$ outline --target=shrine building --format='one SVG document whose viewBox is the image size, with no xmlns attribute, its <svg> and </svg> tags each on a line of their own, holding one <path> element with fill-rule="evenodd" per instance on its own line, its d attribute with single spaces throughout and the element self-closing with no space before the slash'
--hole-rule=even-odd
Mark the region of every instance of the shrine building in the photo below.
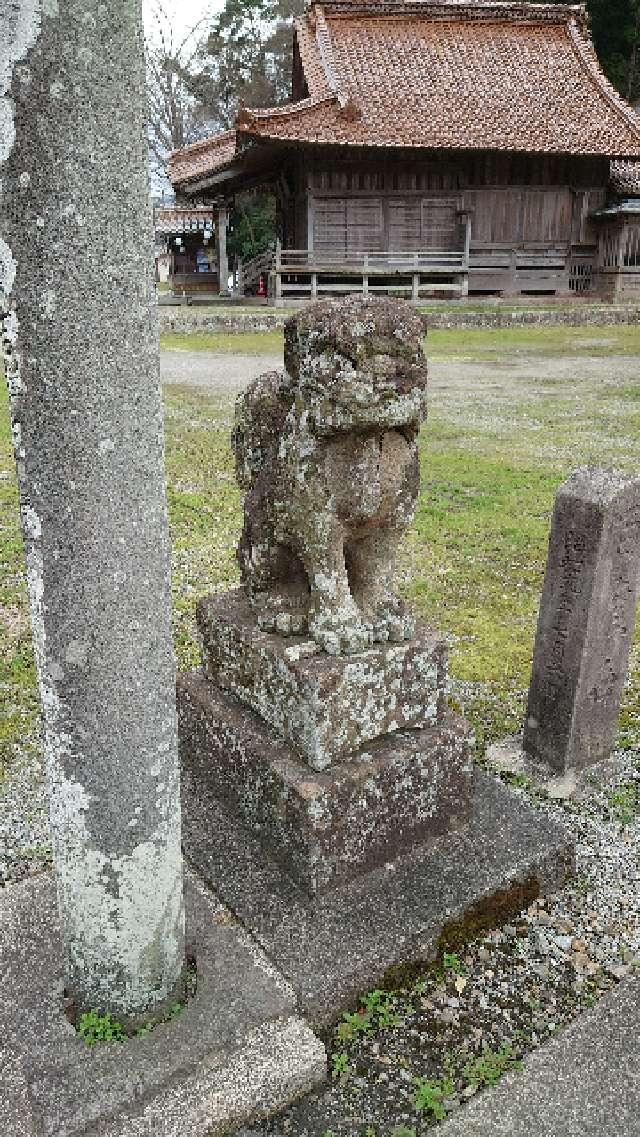
<svg viewBox="0 0 640 1137">
<path fill-rule="evenodd" d="M 310 4 L 293 28 L 294 56 L 291 102 L 280 107 L 242 110 L 233 129 L 172 153 L 167 171 L 181 205 L 216 210 L 218 285 L 226 292 L 229 278 L 225 242 L 227 218 L 236 193 L 255 187 L 270 188 L 278 200 L 278 242 L 265 261 L 273 300 L 355 291 L 400 293 L 416 300 L 429 295 L 640 298 L 640 119 L 606 79 L 595 56 L 584 6 L 461 0 L 330 0 Z M 250 287 L 251 266 L 244 265 L 245 287 Z"/>
</svg>

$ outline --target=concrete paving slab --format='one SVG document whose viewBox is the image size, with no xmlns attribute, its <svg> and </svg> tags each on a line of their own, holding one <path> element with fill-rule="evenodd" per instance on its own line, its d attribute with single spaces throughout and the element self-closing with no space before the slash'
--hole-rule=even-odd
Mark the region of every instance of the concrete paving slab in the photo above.
<svg viewBox="0 0 640 1137">
<path fill-rule="evenodd" d="M 53 877 L 49 875 L 6 888 L 0 900 L 0 973 L 3 997 L 0 1007 L 0 1037 L 12 1056 L 10 1091 L 3 1102 L 6 1133 L 21 1133 L 27 1102 L 33 1116 L 24 1137 L 121 1137 L 201 1137 L 236 1127 L 247 1119 L 272 1113 L 322 1081 L 326 1073 L 325 1048 L 296 1014 L 294 993 L 235 919 L 190 873 L 186 890 L 188 950 L 197 966 L 197 992 L 178 1016 L 144 1036 L 88 1049 L 64 1014 L 62 952 Z"/>
<path fill-rule="evenodd" d="M 582 1016 L 555 1038 L 526 1059 L 522 1072 L 507 1075 L 497 1086 L 475 1099 L 438 1128 L 438 1137 L 640 1137 L 640 979 L 632 979 L 622 984 L 608 995 L 591 1011 Z"/>
<path fill-rule="evenodd" d="M 471 939 L 485 929 L 506 922 L 538 895 L 556 892 L 574 872 L 575 853 L 572 835 L 491 777 L 476 771 L 472 791 L 471 824 L 431 846 L 381 867 L 321 897 L 309 898 L 279 864 L 267 857 L 256 836 L 222 808 L 206 782 L 183 765 L 183 838 L 186 856 L 248 928 L 295 991 L 300 1012 L 318 1027 L 326 1027 L 364 991 L 392 978 L 390 972 L 434 960 L 444 947 Z"/>
</svg>

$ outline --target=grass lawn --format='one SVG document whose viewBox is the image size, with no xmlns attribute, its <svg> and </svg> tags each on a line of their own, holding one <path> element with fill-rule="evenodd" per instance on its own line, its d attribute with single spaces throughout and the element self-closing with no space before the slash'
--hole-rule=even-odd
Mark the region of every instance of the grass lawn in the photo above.
<svg viewBox="0 0 640 1137">
<path fill-rule="evenodd" d="M 228 333 L 168 333 L 161 335 L 161 347 L 167 350 L 190 351 L 200 351 L 230 354 L 263 355 L 268 354 L 278 354 L 283 351 L 284 337 L 281 331 L 275 330 L 266 332 Z"/>
<path fill-rule="evenodd" d="M 617 326 L 572 328 L 564 326 L 539 328 L 487 329 L 436 329 L 428 333 L 426 344 L 429 357 L 433 359 L 466 359 L 482 361 L 499 361 L 505 357 L 534 356 L 538 357 L 632 355 L 640 354 L 640 325 L 621 325 Z M 168 332 L 161 337 L 162 347 L 169 350 L 206 351 L 220 353 L 258 354 L 278 354 L 283 349 L 283 335 L 280 330 L 265 332 L 231 333 L 205 332 L 184 334 Z"/>
<path fill-rule="evenodd" d="M 456 693 L 476 727 L 480 746 L 519 727 L 522 719 L 553 500 L 557 487 L 572 469 L 589 462 L 637 470 L 640 464 L 640 388 L 606 356 L 637 355 L 640 369 L 640 333 L 636 327 L 436 332 L 429 337 L 429 356 L 451 362 L 472 358 L 486 363 L 482 376 L 468 379 L 464 363 L 449 369 L 455 380 L 433 384 L 430 418 L 421 435 L 422 487 L 416 520 L 400 559 L 401 583 L 424 617 L 449 633 Z M 208 589 L 224 589 L 237 581 L 234 548 L 240 529 L 240 496 L 235 482 L 229 436 L 233 407 L 231 398 L 176 385 L 166 388 L 167 478 L 173 546 L 175 643 L 181 669 L 199 661 L 194 635 L 194 603 Z M 3 708 L 0 723 L 0 779 L 27 748 L 37 746 L 38 714 L 6 393 L 3 384 L 0 399 L 0 688 Z M 280 350 L 280 335 L 165 337 L 165 346 L 271 352 Z M 621 723 L 621 745 L 640 746 L 640 668 L 637 642 Z M 582 377 L 581 357 L 600 354 L 603 367 L 597 379 Z M 505 363 L 521 355 L 530 361 L 528 377 L 512 378 Z M 544 361 L 560 357 L 568 361 L 561 378 L 550 378 Z"/>
</svg>

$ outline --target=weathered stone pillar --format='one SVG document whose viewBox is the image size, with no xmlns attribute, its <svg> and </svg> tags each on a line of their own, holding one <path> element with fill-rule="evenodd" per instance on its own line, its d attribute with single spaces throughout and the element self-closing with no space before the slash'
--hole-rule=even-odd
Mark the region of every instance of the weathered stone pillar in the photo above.
<svg viewBox="0 0 640 1137">
<path fill-rule="evenodd" d="M 640 581 L 640 478 L 598 469 L 582 469 L 561 486 L 556 499 L 544 587 L 541 602 L 523 746 L 530 756 L 560 773 L 581 769 L 610 755 L 617 733 L 621 697 L 627 675 Z"/>
<path fill-rule="evenodd" d="M 4 333 L 38 674 L 43 708 L 51 822 L 69 991 L 79 1010 L 92 1007 L 124 1017 L 155 1009 L 180 988 L 185 953 L 173 656 L 170 623 L 170 560 L 163 472 L 163 431 L 146 153 L 143 49 L 140 0 L 0 0 L 0 174 L 2 181 L 0 260 Z"/>
</svg>

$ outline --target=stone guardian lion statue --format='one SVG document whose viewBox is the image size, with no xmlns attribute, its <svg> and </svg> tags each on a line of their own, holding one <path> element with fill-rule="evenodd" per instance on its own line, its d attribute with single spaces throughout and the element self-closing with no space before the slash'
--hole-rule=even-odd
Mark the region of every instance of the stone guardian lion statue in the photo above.
<svg viewBox="0 0 640 1137">
<path fill-rule="evenodd" d="M 424 330 L 422 319 L 407 301 L 352 297 L 315 303 L 285 324 L 285 371 L 268 373 L 255 380 L 238 399 L 233 441 L 238 481 L 245 493 L 244 527 L 238 550 L 242 578 L 262 629 L 287 635 L 308 633 L 329 655 L 358 653 L 374 643 L 411 639 L 414 625 L 394 591 L 396 549 L 414 516 L 419 486 L 417 435 L 426 413 L 427 367 L 422 345 Z"/>
</svg>

